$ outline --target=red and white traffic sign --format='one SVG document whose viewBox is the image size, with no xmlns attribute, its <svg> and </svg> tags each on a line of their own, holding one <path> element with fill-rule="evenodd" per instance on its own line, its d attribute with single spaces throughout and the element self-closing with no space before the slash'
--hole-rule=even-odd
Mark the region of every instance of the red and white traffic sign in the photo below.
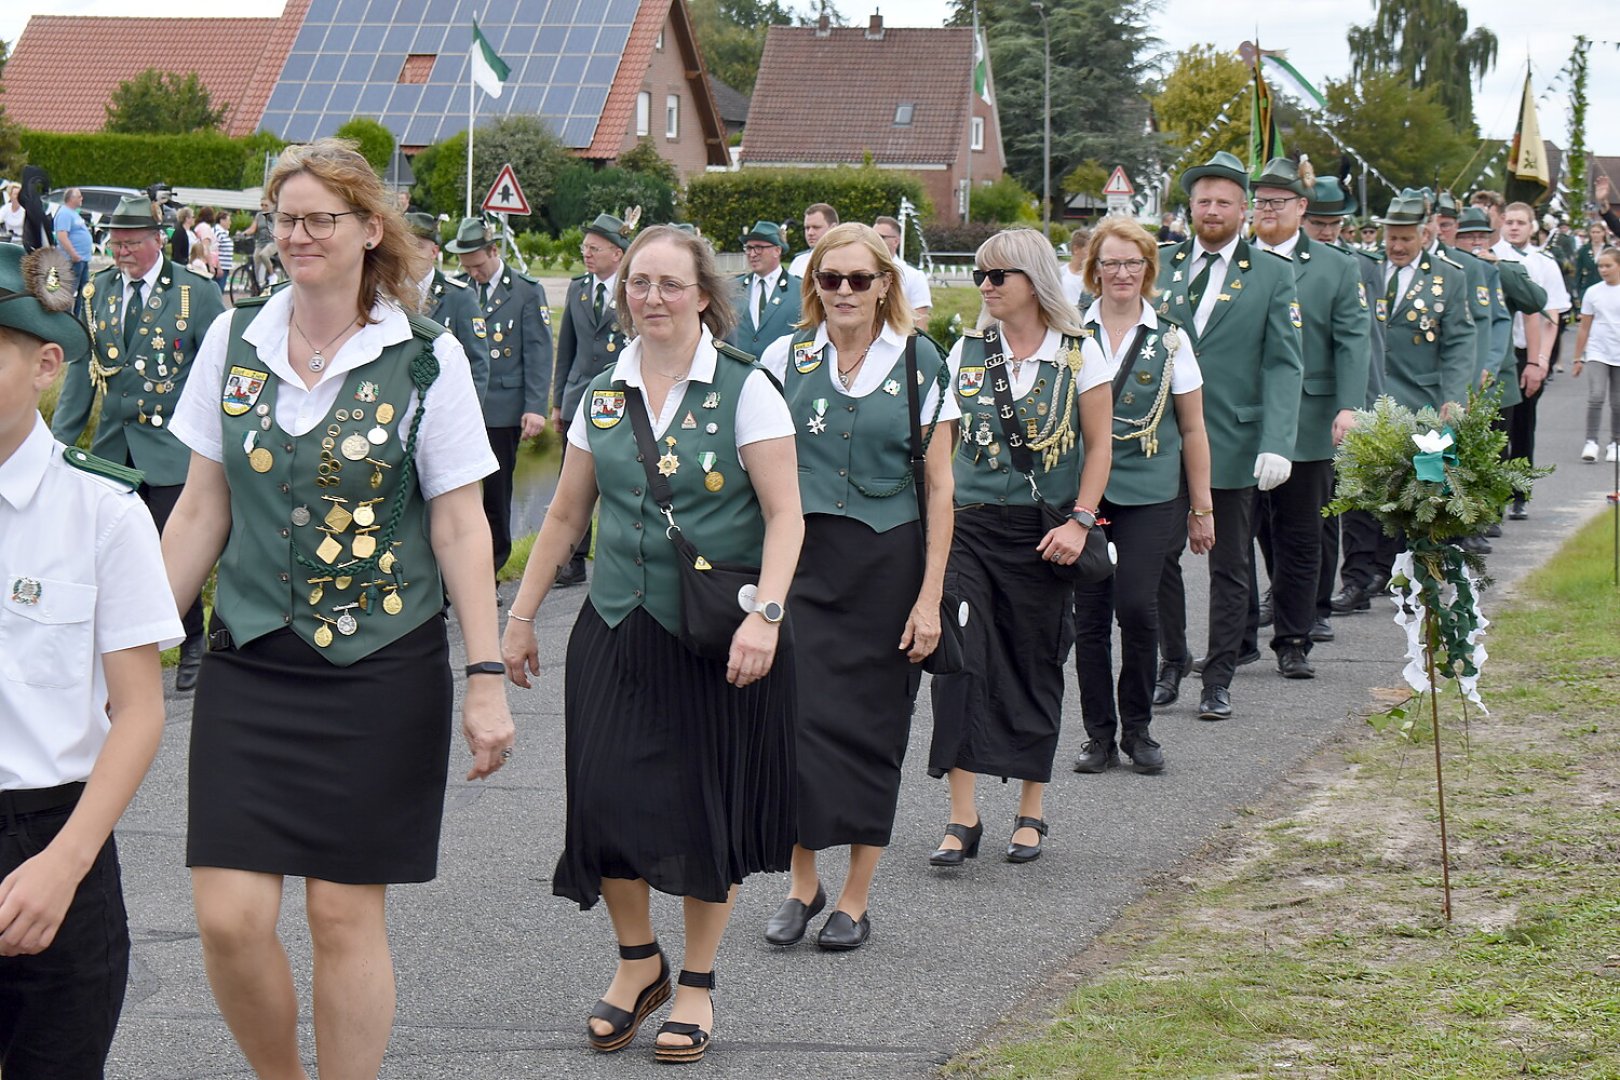
<svg viewBox="0 0 1620 1080">
<path fill-rule="evenodd" d="M 1134 187 L 1130 182 L 1122 166 L 1116 166 L 1102 190 L 1102 195 L 1129 196 L 1134 194 Z"/>
<path fill-rule="evenodd" d="M 482 203 L 482 209 L 487 212 L 523 215 L 529 215 L 531 211 L 530 205 L 519 184 L 512 165 L 508 163 L 503 166 Z"/>
</svg>

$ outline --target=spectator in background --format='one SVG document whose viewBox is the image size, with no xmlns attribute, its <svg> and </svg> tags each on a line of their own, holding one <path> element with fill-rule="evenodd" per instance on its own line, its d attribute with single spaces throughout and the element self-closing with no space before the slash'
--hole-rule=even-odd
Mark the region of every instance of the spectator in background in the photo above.
<svg viewBox="0 0 1620 1080">
<path fill-rule="evenodd" d="M 1157 240 L 1161 243 L 1179 243 L 1186 239 L 1186 234 L 1178 227 L 1175 214 L 1171 212 L 1165 212 L 1161 218 L 1161 225 L 1157 234 Z M 1082 262 L 1084 257 L 1082 253 Z"/>
<path fill-rule="evenodd" d="M 1076 228 L 1069 238 L 1070 255 L 1067 264 L 1060 266 L 1060 280 L 1063 294 L 1066 300 L 1080 309 L 1082 298 L 1087 296 L 1084 277 L 1084 268 L 1089 249 L 1091 232 L 1084 228 Z"/>
<path fill-rule="evenodd" d="M 926 275 L 919 269 L 905 262 L 901 250 L 901 226 L 897 219 L 887 216 L 881 216 L 875 219 L 873 227 L 886 244 L 901 273 L 903 290 L 913 310 L 915 324 L 919 329 L 926 330 L 931 310 L 931 289 Z"/>
<path fill-rule="evenodd" d="M 192 230 L 192 246 L 189 267 L 195 271 L 210 278 L 217 277 L 217 254 L 214 227 L 215 212 L 213 208 L 204 206 L 197 211 L 196 223 Z"/>
<path fill-rule="evenodd" d="M 26 212 L 20 201 L 21 185 L 15 182 L 8 184 L 5 191 L 6 199 L 5 205 L 0 210 L 0 229 L 4 242 L 18 245 L 22 245 L 23 229 Z"/>
<path fill-rule="evenodd" d="M 1572 297 L 1572 306 L 1578 309 L 1586 290 L 1601 279 L 1597 267 L 1597 257 L 1610 243 L 1607 227 L 1602 221 L 1592 222 L 1588 230 L 1585 242 L 1575 255 Z"/>
<path fill-rule="evenodd" d="M 75 274 L 73 315 L 79 316 L 82 303 L 82 291 L 88 277 L 93 250 L 90 232 L 79 212 L 84 198 L 79 188 L 71 188 L 66 191 L 63 201 L 54 218 L 53 227 L 57 245 L 70 260 Z"/>
<path fill-rule="evenodd" d="M 802 220 L 804 237 L 804 250 L 794 257 L 789 266 L 789 274 L 802 280 L 807 272 L 812 250 L 823 234 L 831 228 L 839 224 L 839 217 L 835 209 L 826 203 L 815 203 L 805 209 Z"/>
<path fill-rule="evenodd" d="M 188 207 L 181 207 L 177 212 L 175 224 L 170 239 L 170 256 L 172 261 L 181 266 L 188 266 L 191 260 L 193 211 Z"/>
<path fill-rule="evenodd" d="M 215 246 L 215 280 L 223 293 L 230 273 L 234 266 L 234 242 L 230 230 L 232 222 L 231 210 L 220 208 L 215 211 L 213 227 Z"/>
</svg>

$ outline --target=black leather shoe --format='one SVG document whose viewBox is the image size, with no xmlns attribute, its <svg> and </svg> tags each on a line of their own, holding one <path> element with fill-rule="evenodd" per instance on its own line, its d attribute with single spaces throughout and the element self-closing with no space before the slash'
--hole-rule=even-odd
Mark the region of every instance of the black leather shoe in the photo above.
<svg viewBox="0 0 1620 1080">
<path fill-rule="evenodd" d="M 824 909 L 826 898 L 823 888 L 818 881 L 816 893 L 812 901 L 807 905 L 801 901 L 790 897 L 783 902 L 767 922 L 764 936 L 768 943 L 780 946 L 789 946 L 798 943 L 805 935 L 809 921 Z"/>
<path fill-rule="evenodd" d="M 1027 863 L 1038 859 L 1041 854 L 1041 839 L 1047 835 L 1048 827 L 1043 819 L 1019 815 L 1015 820 L 1014 833 L 1024 828 L 1033 829 L 1039 835 L 1035 845 L 1026 845 L 1010 842 L 1006 852 L 1006 861 L 1013 863 Z"/>
<path fill-rule="evenodd" d="M 1459 538 L 1454 541 L 1456 547 L 1463 552 L 1479 555 L 1490 554 L 1493 550 L 1492 545 L 1481 535 L 1472 535 Z"/>
<path fill-rule="evenodd" d="M 1503 534 L 1500 523 L 1492 523 L 1486 527 L 1484 534 L 1488 539 L 1500 538 Z"/>
<path fill-rule="evenodd" d="M 583 561 L 571 561 L 559 570 L 554 581 L 554 587 L 567 587 L 586 583 L 587 579 L 586 571 Z"/>
<path fill-rule="evenodd" d="M 867 914 L 863 913 L 859 920 L 854 920 L 845 912 L 837 909 L 826 921 L 817 935 L 816 944 L 825 951 L 851 951 L 865 944 L 870 934 L 870 924 Z"/>
<path fill-rule="evenodd" d="M 201 634 L 186 638 L 182 646 L 176 675 L 175 688 L 177 692 L 190 692 L 195 688 L 200 670 L 200 665 L 204 648 L 204 638 Z"/>
<path fill-rule="evenodd" d="M 1314 668 L 1309 662 L 1303 648 L 1296 646 L 1285 646 L 1277 652 L 1277 668 L 1285 679 L 1313 679 L 1315 674 Z"/>
<path fill-rule="evenodd" d="M 1228 688 L 1216 686 L 1204 687 L 1199 706 L 1199 720 L 1217 721 L 1229 719 L 1233 715 Z"/>
<path fill-rule="evenodd" d="M 1133 770 L 1139 774 L 1150 775 L 1159 773 L 1164 769 L 1165 759 L 1159 744 L 1144 731 L 1122 740 L 1122 751 L 1131 758 Z"/>
<path fill-rule="evenodd" d="M 983 832 L 982 818 L 970 827 L 955 823 L 948 823 L 945 830 L 948 835 L 956 837 L 962 846 L 957 848 L 939 847 L 929 857 L 930 864 L 936 866 L 960 866 L 967 859 L 977 857 Z"/>
<path fill-rule="evenodd" d="M 1261 657 L 1261 652 L 1256 646 L 1240 653 L 1235 660 L 1235 666 L 1245 666 L 1257 662 Z M 1206 668 L 1207 656 L 1194 659 L 1192 663 L 1192 671 L 1201 674 Z"/>
<path fill-rule="evenodd" d="M 1189 669 L 1181 663 L 1172 661 L 1161 661 L 1152 699 L 1153 706 L 1167 706 L 1175 702 L 1179 695 L 1179 685 Z"/>
<path fill-rule="evenodd" d="M 1078 773 L 1095 774 L 1103 773 L 1119 764 L 1119 756 L 1113 741 L 1094 739 L 1085 743 L 1082 748 L 1082 754 L 1074 761 L 1073 770 Z"/>
<path fill-rule="evenodd" d="M 1371 607 L 1370 599 L 1374 591 L 1361 585 L 1348 584 L 1330 599 L 1330 609 L 1334 615 L 1345 615 L 1362 611 L 1369 611 Z"/>
<path fill-rule="evenodd" d="M 1512 520 L 1527 520 L 1529 516 L 1524 500 L 1514 500 L 1507 516 Z"/>
<path fill-rule="evenodd" d="M 1336 635 L 1328 618 L 1316 618 L 1309 632 L 1310 639 L 1314 642 L 1321 643 L 1334 641 Z"/>
<path fill-rule="evenodd" d="M 1272 590 L 1268 588 L 1259 601 L 1258 610 L 1258 625 L 1263 626 L 1270 625 L 1273 620 L 1273 607 Z"/>
</svg>

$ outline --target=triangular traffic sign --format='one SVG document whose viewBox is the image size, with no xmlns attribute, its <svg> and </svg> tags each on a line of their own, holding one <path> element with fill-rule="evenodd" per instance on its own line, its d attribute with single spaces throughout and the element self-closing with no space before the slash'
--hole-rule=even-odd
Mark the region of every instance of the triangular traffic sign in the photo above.
<svg viewBox="0 0 1620 1080">
<path fill-rule="evenodd" d="M 1122 195 L 1126 196 L 1134 194 L 1134 187 L 1130 182 L 1122 166 L 1116 166 L 1102 190 L 1102 195 Z"/>
<path fill-rule="evenodd" d="M 509 162 L 503 166 L 482 203 L 482 209 L 487 212 L 526 215 L 531 213 L 530 205 L 520 186 L 512 166 Z"/>
</svg>

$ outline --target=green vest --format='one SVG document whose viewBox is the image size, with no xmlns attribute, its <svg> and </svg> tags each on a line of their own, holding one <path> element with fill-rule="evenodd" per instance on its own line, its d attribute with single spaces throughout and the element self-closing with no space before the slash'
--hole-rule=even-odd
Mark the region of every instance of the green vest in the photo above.
<svg viewBox="0 0 1620 1080">
<path fill-rule="evenodd" d="M 596 376 L 585 393 L 586 434 L 594 462 L 600 501 L 595 565 L 590 588 L 591 601 L 608 626 L 617 626 L 635 607 L 642 607 L 672 635 L 680 631 L 680 595 L 678 555 L 666 535 L 667 524 L 651 494 L 626 410 L 639 406 L 638 391 L 614 380 L 612 369 Z M 686 537 L 709 562 L 758 565 L 762 557 L 765 521 L 754 489 L 742 468 L 736 444 L 736 412 L 744 384 L 757 366 L 722 348 L 711 384 L 691 381 L 671 426 L 656 442 L 672 491 L 674 519 Z"/>
<path fill-rule="evenodd" d="M 1002 355 L 988 356 L 986 338 L 976 335 L 964 336 L 955 390 L 962 413 L 962 438 L 954 461 L 955 503 L 959 508 L 987 504 L 1035 507 L 1035 499 L 1027 478 L 1013 466 L 993 393 L 997 380 L 1009 379 Z M 1062 511 L 1072 506 L 1077 496 L 1084 455 L 1078 394 L 1074 393 L 1082 349 L 1077 339 L 1064 339 L 1059 358 L 1074 356 L 1074 363 L 1042 364 L 1030 393 L 1013 403 L 1035 466 L 1035 480 L 1045 501 Z"/>
<path fill-rule="evenodd" d="M 415 388 L 424 394 L 439 370 L 429 343 L 445 330 L 433 321 L 413 316 L 411 340 L 385 348 L 377 359 L 350 372 L 328 416 L 303 436 L 290 436 L 274 420 L 280 381 L 264 369 L 253 347 L 241 338 L 263 301 L 242 301 L 233 315 L 221 394 L 224 463 L 233 525 L 220 561 L 215 606 L 239 646 L 287 626 L 331 663 L 344 668 L 398 639 L 444 610 L 443 585 L 429 539 L 427 508 L 410 454 L 425 406 L 419 406 L 409 432 L 400 423 Z"/>
<path fill-rule="evenodd" d="M 1176 403 L 1171 387 L 1175 360 L 1184 356 L 1185 335 L 1172 323 L 1162 318 L 1158 329 L 1147 333 L 1129 376 L 1113 406 L 1113 456 L 1105 497 L 1114 504 L 1132 506 L 1149 505 L 1174 500 L 1180 489 L 1182 473 L 1182 442 Z M 1102 328 L 1094 322 L 1087 327 L 1101 340 Z"/>
<path fill-rule="evenodd" d="M 794 334 L 784 375 L 784 395 L 799 428 L 797 438 L 798 472 L 803 513 L 853 517 L 880 533 L 920 518 L 912 485 L 909 405 L 904 395 L 905 365 L 902 352 L 879 391 L 860 398 L 847 396 L 835 389 L 833 365 L 826 362 L 827 349 L 814 350 L 814 328 Z M 931 382 L 943 387 L 946 370 L 943 359 L 928 338 L 917 336 L 918 393 Z M 922 416 L 926 428 L 933 418 Z"/>
</svg>

